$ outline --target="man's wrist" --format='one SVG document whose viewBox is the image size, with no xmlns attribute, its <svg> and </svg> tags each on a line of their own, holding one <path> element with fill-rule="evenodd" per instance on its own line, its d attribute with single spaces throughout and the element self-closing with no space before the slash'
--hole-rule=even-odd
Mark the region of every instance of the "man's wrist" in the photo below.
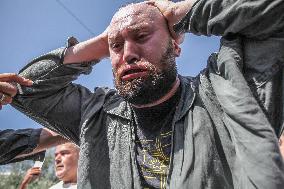
<svg viewBox="0 0 284 189">
<path fill-rule="evenodd" d="M 102 34 L 95 37 L 85 41 L 77 44 L 66 49 L 66 50 L 63 63 L 65 64 L 89 62 L 98 62 L 102 59 L 109 56 L 108 47 L 107 36 L 106 36 Z"/>
</svg>

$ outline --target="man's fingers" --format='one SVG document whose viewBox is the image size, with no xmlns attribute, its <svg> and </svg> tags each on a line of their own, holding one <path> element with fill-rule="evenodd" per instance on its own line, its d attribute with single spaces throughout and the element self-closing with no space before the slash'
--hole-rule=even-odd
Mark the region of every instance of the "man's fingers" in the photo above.
<svg viewBox="0 0 284 189">
<path fill-rule="evenodd" d="M 4 74 L 0 74 L 0 82 L 15 82 L 20 84 L 23 85 L 29 86 L 33 84 L 34 83 L 30 80 L 20 76 L 14 73 L 2 73 Z"/>
<path fill-rule="evenodd" d="M 4 94 L 0 94 L 0 104 L 2 105 L 6 105 L 12 103 L 12 99 L 13 101 L 12 97 Z"/>
<path fill-rule="evenodd" d="M 34 169 L 32 169 L 31 174 L 32 177 L 31 180 L 32 181 L 36 180 L 40 175 L 41 173 L 41 169 L 37 167 Z"/>
<path fill-rule="evenodd" d="M 178 45 L 179 43 L 179 45 L 183 43 L 185 36 L 184 32 L 183 34 L 177 35 L 175 35 L 175 38 L 174 38 L 177 43 Z"/>
<path fill-rule="evenodd" d="M 31 174 L 34 176 L 38 176 L 42 173 L 41 172 L 40 170 L 36 170 L 38 171 L 33 171 Z"/>
<path fill-rule="evenodd" d="M 180 44 L 183 42 L 183 35 L 179 36 L 180 34 L 181 33 L 176 33 L 173 28 L 174 28 L 174 24 L 175 25 L 181 21 L 186 15 L 196 1 L 197 0 L 191 0 L 183 1 L 173 2 L 166 0 L 152 0 L 148 1 L 148 3 L 149 5 L 156 6 L 164 16 L 168 23 L 169 30 L 172 36 L 176 41 L 179 45 Z"/>
<path fill-rule="evenodd" d="M 34 175 L 39 175 L 41 172 L 41 168 L 39 167 L 34 167 L 31 169 L 31 173 Z"/>
<path fill-rule="evenodd" d="M 169 11 L 169 7 L 172 3 L 172 2 L 165 0 L 151 0 L 146 2 L 148 3 L 146 4 L 151 5 L 157 7 L 164 16 L 165 12 Z"/>
<path fill-rule="evenodd" d="M 166 20 L 167 20 L 168 28 L 173 39 L 178 39 L 178 37 L 173 28 L 174 24 L 176 24 L 177 20 L 176 15 L 176 10 L 177 8 L 173 2 L 165 0 L 151 0 L 153 1 L 148 1 L 147 4 L 150 5 L 157 7 Z M 175 40 L 179 43 L 177 44 L 180 44 L 178 40 Z"/>
<path fill-rule="evenodd" d="M 9 96 L 13 97 L 17 94 L 17 90 L 16 86 L 13 85 L 9 83 L 5 82 L 0 82 L 0 93 L 5 94 Z"/>
</svg>

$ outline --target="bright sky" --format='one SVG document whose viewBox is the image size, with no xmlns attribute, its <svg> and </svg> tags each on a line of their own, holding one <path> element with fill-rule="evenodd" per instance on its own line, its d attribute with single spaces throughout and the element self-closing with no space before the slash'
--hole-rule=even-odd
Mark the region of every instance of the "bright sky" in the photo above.
<svg viewBox="0 0 284 189">
<path fill-rule="evenodd" d="M 83 41 L 101 33 L 108 25 L 115 11 L 121 6 L 132 1 L 130 0 L 105 0 L 103 1 L 95 0 L 26 0 L 2 0 L 0 3 L 0 34 L 1 38 L 0 51 L 0 73 L 17 72 L 32 59 L 44 53 L 65 45 L 66 39 L 70 36 L 75 36 L 79 41 Z M 182 47 L 182 55 L 177 60 L 178 68 L 180 75 L 195 76 L 206 66 L 208 56 L 213 52 L 217 51 L 219 46 L 219 38 L 215 37 L 203 37 L 187 34 L 186 39 Z M 95 86 L 104 86 L 113 87 L 110 61 L 107 59 L 96 65 L 90 75 L 80 77 L 76 82 L 88 87 L 91 91 Z M 0 130 L 11 128 L 15 129 L 22 128 L 32 128 L 41 127 L 39 125 L 14 109 L 10 106 L 5 106 L 0 112 Z"/>
</svg>

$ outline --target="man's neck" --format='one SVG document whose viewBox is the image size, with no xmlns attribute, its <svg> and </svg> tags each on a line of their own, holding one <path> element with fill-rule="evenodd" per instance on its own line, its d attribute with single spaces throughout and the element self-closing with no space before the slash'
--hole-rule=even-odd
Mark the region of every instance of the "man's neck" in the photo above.
<svg viewBox="0 0 284 189">
<path fill-rule="evenodd" d="M 77 184 L 77 179 L 76 179 L 72 181 L 71 180 L 69 181 L 63 181 L 62 179 L 63 184 L 66 185 L 73 185 Z"/>
<path fill-rule="evenodd" d="M 174 84 L 173 85 L 169 92 L 167 93 L 159 99 L 155 101 L 148 104 L 138 105 L 132 104 L 133 107 L 138 108 L 147 108 L 156 106 L 160 104 L 161 104 L 169 99 L 175 94 L 178 89 L 180 85 L 180 81 L 178 77 L 177 77 Z"/>
</svg>

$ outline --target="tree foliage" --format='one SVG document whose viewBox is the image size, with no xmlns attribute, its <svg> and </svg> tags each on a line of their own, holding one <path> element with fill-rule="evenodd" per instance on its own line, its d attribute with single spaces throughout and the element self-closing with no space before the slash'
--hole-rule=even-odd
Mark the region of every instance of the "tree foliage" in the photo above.
<svg viewBox="0 0 284 189">
<path fill-rule="evenodd" d="M 18 188 L 22 181 L 28 169 L 29 169 L 33 166 L 34 162 L 32 161 L 25 161 L 21 162 L 15 163 L 5 166 L 1 166 L 0 169 L 0 189 L 18 189 Z M 28 185 L 28 189 L 47 189 L 58 182 L 60 181 L 55 177 L 54 166 L 54 149 L 47 151 L 45 161 L 42 168 L 42 172 L 40 177 L 36 180 Z"/>
</svg>

